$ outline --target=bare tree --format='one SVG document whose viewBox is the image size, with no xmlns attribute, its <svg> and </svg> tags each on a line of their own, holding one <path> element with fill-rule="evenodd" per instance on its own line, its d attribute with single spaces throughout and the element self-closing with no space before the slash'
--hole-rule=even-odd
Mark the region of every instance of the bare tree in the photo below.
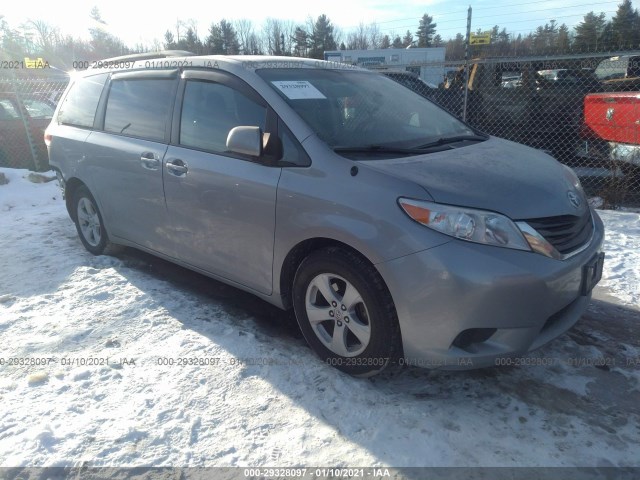
<svg viewBox="0 0 640 480">
<path fill-rule="evenodd" d="M 249 47 L 251 35 L 255 35 L 252 22 L 247 19 L 241 19 L 234 22 L 234 25 L 240 45 L 241 52 L 246 55 L 249 54 L 253 54 Z"/>
<path fill-rule="evenodd" d="M 247 54 L 254 55 L 263 55 L 264 51 L 262 48 L 262 41 L 258 35 L 254 31 L 249 35 L 248 42 L 246 48 Z"/>
<path fill-rule="evenodd" d="M 262 37 L 264 49 L 269 55 L 282 55 L 284 48 L 282 44 L 281 33 L 282 35 L 281 21 L 277 19 L 267 18 L 264 23 L 262 29 Z"/>
<path fill-rule="evenodd" d="M 198 23 L 196 19 L 190 18 L 183 23 L 183 25 L 187 27 L 187 29 L 191 29 L 196 38 L 199 38 L 198 31 Z"/>
<path fill-rule="evenodd" d="M 37 48 L 46 53 L 50 52 L 53 50 L 58 34 L 58 30 L 43 20 L 27 20 L 26 28 L 32 32 L 35 36 L 34 43 Z"/>
<path fill-rule="evenodd" d="M 367 27 L 371 48 L 376 49 L 380 48 L 382 41 L 383 37 L 377 24 L 374 22 Z"/>
<path fill-rule="evenodd" d="M 181 39 L 181 30 L 184 25 L 183 21 L 179 19 L 177 19 L 175 25 L 176 34 L 174 38 L 174 39 L 176 43 L 180 41 Z"/>
<path fill-rule="evenodd" d="M 272 55 L 291 55 L 293 48 L 295 28 L 295 24 L 290 21 L 285 21 L 278 19 L 266 18 L 262 31 L 264 48 L 266 52 Z"/>
<path fill-rule="evenodd" d="M 369 48 L 370 44 L 369 29 L 361 22 L 355 30 L 351 32 L 347 35 L 347 40 L 346 45 L 348 50 L 365 50 Z"/>
</svg>

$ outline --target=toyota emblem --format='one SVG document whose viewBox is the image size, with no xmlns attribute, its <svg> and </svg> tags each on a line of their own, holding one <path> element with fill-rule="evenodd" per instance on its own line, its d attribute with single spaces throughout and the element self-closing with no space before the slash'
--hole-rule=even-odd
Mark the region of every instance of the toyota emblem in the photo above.
<svg viewBox="0 0 640 480">
<path fill-rule="evenodd" d="M 578 195 L 572 191 L 567 191 L 567 195 L 569 202 L 576 208 L 580 207 L 581 201 Z"/>
</svg>

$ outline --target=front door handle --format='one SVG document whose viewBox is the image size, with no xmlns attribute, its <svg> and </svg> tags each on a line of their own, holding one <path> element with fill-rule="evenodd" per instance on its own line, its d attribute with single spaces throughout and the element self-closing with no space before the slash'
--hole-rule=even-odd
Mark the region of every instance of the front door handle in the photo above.
<svg viewBox="0 0 640 480">
<path fill-rule="evenodd" d="M 166 167 L 168 172 L 175 176 L 182 176 L 187 174 L 188 168 L 187 164 L 183 161 L 179 159 L 174 159 L 166 162 Z"/>
<path fill-rule="evenodd" d="M 149 170 L 158 170 L 160 162 L 158 158 L 151 152 L 142 152 L 140 159 L 142 167 Z"/>
</svg>

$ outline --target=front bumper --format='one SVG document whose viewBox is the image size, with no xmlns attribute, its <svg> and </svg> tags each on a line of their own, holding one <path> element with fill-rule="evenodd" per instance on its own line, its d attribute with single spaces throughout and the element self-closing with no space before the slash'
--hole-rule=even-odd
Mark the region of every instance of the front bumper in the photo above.
<svg viewBox="0 0 640 480">
<path fill-rule="evenodd" d="M 594 211 L 595 232 L 587 249 L 566 260 L 555 260 L 539 254 L 482 245 L 456 240 L 437 247 L 376 265 L 387 284 L 395 303 L 401 329 L 405 363 L 430 368 L 455 369 L 468 369 L 496 365 L 500 358 L 517 356 L 538 348 L 562 334 L 574 325 L 586 309 L 591 295 L 581 296 L 583 267 L 601 250 L 604 236 L 604 226 Z"/>
</svg>

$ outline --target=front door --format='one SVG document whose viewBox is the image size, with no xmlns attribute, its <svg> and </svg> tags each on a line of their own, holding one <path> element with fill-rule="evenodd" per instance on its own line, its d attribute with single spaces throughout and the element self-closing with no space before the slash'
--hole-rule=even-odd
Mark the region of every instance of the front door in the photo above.
<svg viewBox="0 0 640 480">
<path fill-rule="evenodd" d="M 260 159 L 227 152 L 226 141 L 229 131 L 235 126 L 257 126 L 267 132 L 267 108 L 261 98 L 237 78 L 220 72 L 186 72 L 179 89 L 182 100 L 180 110 L 175 116 L 172 140 L 164 159 L 164 187 L 168 211 L 177 248 L 177 257 L 188 264 L 266 294 L 272 292 L 272 269 L 275 223 L 276 194 L 281 168 L 267 165 Z"/>
</svg>

